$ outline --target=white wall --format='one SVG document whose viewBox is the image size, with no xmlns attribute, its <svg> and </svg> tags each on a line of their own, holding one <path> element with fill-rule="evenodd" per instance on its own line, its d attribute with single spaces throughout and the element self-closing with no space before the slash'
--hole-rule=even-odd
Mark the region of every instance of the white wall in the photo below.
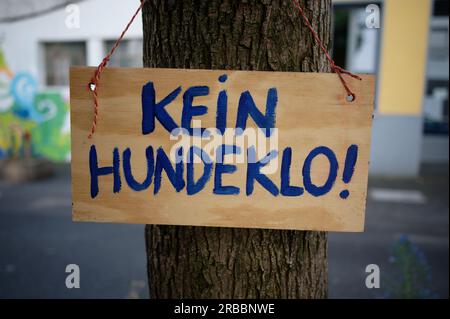
<svg viewBox="0 0 450 319">
<path fill-rule="evenodd" d="M 40 85 L 44 84 L 44 57 L 41 51 L 40 44 L 44 42 L 69 41 L 86 41 L 87 57 L 87 65 L 96 66 L 101 62 L 104 54 L 103 47 L 103 40 L 116 40 L 139 5 L 139 0 L 87 0 L 78 3 L 80 15 L 80 28 L 68 28 L 65 23 L 68 15 L 64 8 L 38 17 L 0 25 L 0 46 L 4 53 L 7 64 L 13 72 L 27 71 L 37 78 Z M 140 13 L 127 33 L 124 39 L 131 39 L 142 38 L 142 21 Z"/>
</svg>

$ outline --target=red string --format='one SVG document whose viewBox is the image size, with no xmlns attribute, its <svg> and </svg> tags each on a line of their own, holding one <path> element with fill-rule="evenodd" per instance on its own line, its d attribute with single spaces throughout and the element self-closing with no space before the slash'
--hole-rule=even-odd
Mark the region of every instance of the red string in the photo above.
<svg viewBox="0 0 450 319">
<path fill-rule="evenodd" d="M 332 69 L 338 76 L 343 86 L 346 91 L 348 96 L 352 98 L 353 101 L 357 96 L 352 92 L 344 78 L 343 73 L 359 80 L 363 80 L 358 76 L 336 65 L 334 61 L 331 57 L 324 45 L 320 39 L 317 33 L 312 26 L 303 9 L 300 5 L 298 0 L 293 0 L 294 5 L 299 11 L 304 21 L 304 22 L 311 32 L 316 42 L 320 47 L 329 62 Z"/>
<path fill-rule="evenodd" d="M 140 5 L 126 26 L 106 57 L 102 61 L 97 68 L 88 87 L 93 92 L 94 106 L 94 116 L 91 131 L 88 137 L 91 138 L 95 132 L 98 121 L 98 111 L 99 107 L 97 91 L 101 73 L 104 69 L 125 35 L 131 25 L 142 8 L 146 0 L 141 0 Z M 293 0 L 294 4 L 299 11 L 306 25 L 311 32 L 316 42 L 324 53 L 332 69 L 338 76 L 348 95 L 354 99 L 356 96 L 350 89 L 343 76 L 345 74 L 359 80 L 363 80 L 360 77 L 336 65 L 311 24 L 304 11 L 297 0 Z"/>
<path fill-rule="evenodd" d="M 97 91 L 101 73 L 107 65 L 111 57 L 117 48 L 131 25 L 142 8 L 146 0 L 141 0 L 140 5 L 122 32 L 119 38 L 118 38 L 108 54 L 102 61 L 98 66 L 87 88 L 92 91 L 93 95 L 94 105 L 94 116 L 91 131 L 88 137 L 92 138 L 97 126 L 98 120 L 98 111 L 99 107 Z"/>
</svg>

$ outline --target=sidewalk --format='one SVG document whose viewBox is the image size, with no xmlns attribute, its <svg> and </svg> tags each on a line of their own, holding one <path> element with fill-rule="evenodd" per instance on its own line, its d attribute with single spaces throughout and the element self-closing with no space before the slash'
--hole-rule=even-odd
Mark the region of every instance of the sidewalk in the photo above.
<svg viewBox="0 0 450 319">
<path fill-rule="evenodd" d="M 0 298 L 148 298 L 144 233 L 144 225 L 99 224 L 91 223 L 72 223 L 70 213 L 70 172 L 68 166 L 61 166 L 54 178 L 43 181 L 19 185 L 9 185 L 0 179 Z M 427 168 L 420 179 L 391 179 L 371 178 L 369 191 L 382 190 L 416 190 L 424 196 L 426 203 L 407 202 L 391 202 L 373 198 L 369 194 L 367 211 L 366 232 L 357 234 L 347 233 L 329 233 L 329 294 L 331 298 L 382 298 L 385 294 L 384 283 L 391 270 L 389 261 L 392 247 L 404 233 L 422 251 L 430 266 L 432 274 L 432 288 L 439 297 L 448 297 L 449 218 L 448 211 L 448 170 Z M 81 288 L 69 290 L 65 286 L 65 266 L 71 263 L 79 264 L 81 271 Z M 365 286 L 365 267 L 369 264 L 378 264 L 381 270 L 381 289 L 368 290 Z"/>
<path fill-rule="evenodd" d="M 364 233 L 357 234 L 347 233 L 329 233 L 329 297 L 334 298 L 383 298 L 386 293 L 386 278 L 393 277 L 392 252 L 393 247 L 404 234 L 423 254 L 430 268 L 432 292 L 440 298 L 448 298 L 449 290 L 449 201 L 448 166 L 431 166 L 423 168 L 422 177 L 415 179 L 371 178 L 369 184 L 369 192 L 366 215 L 366 228 Z M 365 285 L 366 274 L 365 269 L 368 264 L 377 264 L 380 268 L 381 285 L 380 289 L 367 289 Z M 385 192 L 385 198 L 373 198 L 381 189 Z M 423 198 L 418 197 L 417 194 L 422 194 Z"/>
</svg>

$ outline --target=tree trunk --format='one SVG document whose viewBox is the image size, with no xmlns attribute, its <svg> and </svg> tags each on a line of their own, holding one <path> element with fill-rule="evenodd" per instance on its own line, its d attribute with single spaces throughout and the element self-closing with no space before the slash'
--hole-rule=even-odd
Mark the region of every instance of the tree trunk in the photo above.
<svg viewBox="0 0 450 319">
<path fill-rule="evenodd" d="M 325 298 L 327 294 L 327 235 L 322 232 L 173 226 L 146 225 L 146 236 L 150 298 Z M 144 67 L 287 71 L 328 72 L 329 67 L 323 54 L 315 43 L 310 31 L 306 28 L 291 0 L 147 0 L 143 10 L 144 52 Z M 330 46 L 331 0 L 302 0 L 301 4 L 326 48 Z"/>
</svg>

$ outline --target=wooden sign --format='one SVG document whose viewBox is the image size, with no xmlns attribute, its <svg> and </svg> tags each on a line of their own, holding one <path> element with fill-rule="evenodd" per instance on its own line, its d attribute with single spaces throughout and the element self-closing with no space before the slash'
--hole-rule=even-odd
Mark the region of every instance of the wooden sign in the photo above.
<svg viewBox="0 0 450 319">
<path fill-rule="evenodd" d="M 158 69 L 108 68 L 103 72 L 99 87 L 99 119 L 96 131 L 92 138 L 88 138 L 93 118 L 93 98 L 87 87 L 95 68 L 72 68 L 70 78 L 71 103 L 73 220 L 84 221 L 283 229 L 342 231 L 363 231 L 366 199 L 374 92 L 374 76 L 362 75 L 363 81 L 349 79 L 349 84 L 356 95 L 355 101 L 349 102 L 336 74 Z"/>
</svg>

